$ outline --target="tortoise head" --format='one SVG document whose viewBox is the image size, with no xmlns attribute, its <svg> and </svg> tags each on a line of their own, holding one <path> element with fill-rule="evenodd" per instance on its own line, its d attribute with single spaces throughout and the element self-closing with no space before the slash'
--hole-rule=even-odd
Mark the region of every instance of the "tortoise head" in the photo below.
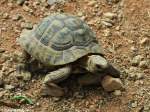
<svg viewBox="0 0 150 112">
<path fill-rule="evenodd" d="M 88 71 L 93 72 L 91 73 L 95 72 L 93 73 L 98 72 L 102 72 L 108 68 L 109 67 L 109 63 L 108 62 L 105 58 L 100 55 L 92 55 L 88 57 L 87 63 L 87 67 Z"/>
</svg>

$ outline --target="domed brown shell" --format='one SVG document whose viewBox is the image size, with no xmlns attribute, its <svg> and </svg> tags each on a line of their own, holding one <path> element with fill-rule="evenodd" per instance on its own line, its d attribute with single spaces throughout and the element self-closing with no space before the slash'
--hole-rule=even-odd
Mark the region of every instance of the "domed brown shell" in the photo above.
<svg viewBox="0 0 150 112">
<path fill-rule="evenodd" d="M 45 18 L 32 30 L 28 31 L 24 31 L 21 35 L 19 39 L 19 42 L 21 46 L 22 47 L 30 54 L 41 62 L 47 65 L 51 66 L 58 65 L 62 65 L 73 62 L 82 57 L 90 53 L 103 54 L 102 48 L 101 48 L 96 39 L 96 37 L 94 33 L 86 23 L 80 19 L 78 17 L 66 14 L 60 14 L 56 13 Z"/>
</svg>

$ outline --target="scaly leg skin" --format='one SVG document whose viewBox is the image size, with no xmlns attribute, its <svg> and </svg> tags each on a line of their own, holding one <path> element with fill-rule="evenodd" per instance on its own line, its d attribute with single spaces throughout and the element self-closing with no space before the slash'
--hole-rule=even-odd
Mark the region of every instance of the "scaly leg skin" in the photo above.
<svg viewBox="0 0 150 112">
<path fill-rule="evenodd" d="M 20 63 L 17 67 L 17 70 L 20 74 L 22 71 L 26 71 L 28 68 L 28 64 L 31 57 L 30 54 L 28 54 L 24 49 L 22 52 Z"/>
<path fill-rule="evenodd" d="M 65 79 L 70 75 L 71 71 L 71 66 L 66 66 L 64 67 L 59 69 L 55 71 L 51 72 L 48 74 L 46 76 L 43 82 L 43 86 L 41 90 L 41 95 L 43 96 L 48 95 L 57 97 L 64 96 L 65 94 L 65 90 L 57 85 L 56 83 L 58 83 L 64 80 Z"/>
</svg>

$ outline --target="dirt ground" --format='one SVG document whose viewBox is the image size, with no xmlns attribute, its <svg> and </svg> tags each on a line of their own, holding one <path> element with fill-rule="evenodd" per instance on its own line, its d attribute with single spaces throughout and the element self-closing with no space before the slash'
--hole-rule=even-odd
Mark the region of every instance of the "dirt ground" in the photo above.
<svg viewBox="0 0 150 112">
<path fill-rule="evenodd" d="M 61 4 L 59 3 L 51 5 L 47 5 L 46 0 L 28 0 L 22 5 L 18 5 L 16 0 L 0 0 L 0 72 L 0 79 L 2 79 L 4 84 L 0 84 L 0 112 L 150 112 L 150 0 L 66 0 L 66 2 Z M 17 44 L 16 40 L 19 36 L 22 30 L 27 27 L 22 24 L 27 23 L 31 26 L 37 23 L 44 17 L 55 12 L 63 12 L 72 14 L 78 16 L 89 24 L 89 25 L 97 35 L 97 37 L 102 44 L 103 49 L 104 48 L 107 59 L 115 66 L 121 71 L 121 78 L 124 84 L 124 90 L 119 91 L 119 94 L 116 92 L 107 93 L 100 87 L 95 86 L 85 87 L 81 90 L 76 87 L 76 84 L 71 84 L 72 82 L 68 81 L 70 88 L 70 93 L 66 96 L 62 98 L 44 97 L 39 97 L 39 90 L 41 86 L 43 76 L 39 75 L 33 75 L 31 79 L 27 81 L 23 81 L 16 78 L 13 72 L 17 64 L 17 60 L 15 56 L 19 53 L 21 47 Z M 12 101 L 11 97 L 15 95 L 25 95 L 33 100 L 33 105 Z M 115 14 L 114 18 L 108 17 L 108 20 L 105 14 L 108 12 Z M 10 106 L 8 102 L 14 103 Z M 3 103 L 6 101 L 8 103 Z M 19 105 L 17 109 L 16 107 Z"/>
</svg>

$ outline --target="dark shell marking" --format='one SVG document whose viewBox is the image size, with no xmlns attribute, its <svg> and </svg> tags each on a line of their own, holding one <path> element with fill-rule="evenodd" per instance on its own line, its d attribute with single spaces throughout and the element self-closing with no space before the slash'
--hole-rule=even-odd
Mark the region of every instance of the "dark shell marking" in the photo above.
<svg viewBox="0 0 150 112">
<path fill-rule="evenodd" d="M 56 65 L 61 65 L 69 63 L 75 61 L 83 56 L 88 54 L 91 53 L 96 53 L 103 54 L 103 52 L 96 39 L 96 36 L 87 24 L 78 18 L 74 16 L 65 14 L 54 14 L 45 18 L 39 23 L 37 27 L 32 30 L 25 33 L 20 37 L 19 41 L 21 46 L 29 53 L 40 61 L 46 64 L 51 66 Z"/>
</svg>

